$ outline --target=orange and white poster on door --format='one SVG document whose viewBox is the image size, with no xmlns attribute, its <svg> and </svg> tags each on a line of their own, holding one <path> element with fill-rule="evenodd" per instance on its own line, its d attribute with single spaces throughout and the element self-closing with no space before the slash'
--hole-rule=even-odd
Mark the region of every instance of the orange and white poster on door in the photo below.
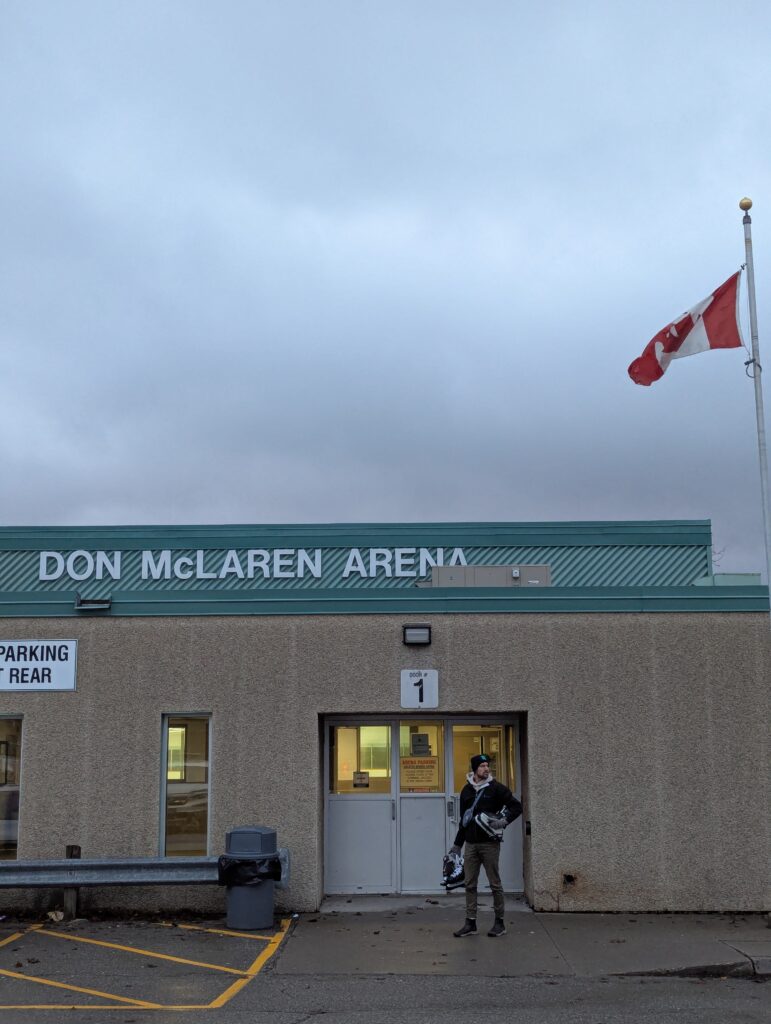
<svg viewBox="0 0 771 1024">
<path fill-rule="evenodd" d="M 400 762 L 400 777 L 402 789 L 416 789 L 439 788 L 439 766 L 437 757 L 401 757 Z"/>
</svg>

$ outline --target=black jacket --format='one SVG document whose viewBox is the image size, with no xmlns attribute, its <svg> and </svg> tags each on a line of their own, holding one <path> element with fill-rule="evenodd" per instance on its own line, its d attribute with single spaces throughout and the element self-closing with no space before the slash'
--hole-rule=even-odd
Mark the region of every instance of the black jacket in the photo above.
<svg viewBox="0 0 771 1024">
<path fill-rule="evenodd" d="M 520 802 L 505 785 L 493 779 L 484 788 L 474 810 L 474 815 L 483 812 L 497 816 L 505 808 L 510 822 L 521 816 L 522 806 Z M 468 781 L 460 793 L 460 825 L 455 840 L 455 846 L 462 846 L 464 842 L 480 843 L 493 841 L 488 834 L 480 829 L 473 820 L 464 828 L 462 822 L 465 811 L 472 807 L 478 791 Z"/>
</svg>

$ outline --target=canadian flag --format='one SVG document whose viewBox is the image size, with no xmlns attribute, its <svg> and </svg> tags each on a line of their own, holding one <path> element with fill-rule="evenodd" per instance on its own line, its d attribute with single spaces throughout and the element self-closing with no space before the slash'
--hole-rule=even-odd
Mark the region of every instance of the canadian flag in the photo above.
<svg viewBox="0 0 771 1024">
<path fill-rule="evenodd" d="M 656 334 L 646 346 L 641 356 L 633 361 L 628 368 L 629 375 L 635 383 L 647 386 L 661 378 L 672 360 L 712 349 L 741 347 L 743 343 L 739 321 L 738 299 L 740 271 L 733 275 L 704 300 Z"/>
</svg>

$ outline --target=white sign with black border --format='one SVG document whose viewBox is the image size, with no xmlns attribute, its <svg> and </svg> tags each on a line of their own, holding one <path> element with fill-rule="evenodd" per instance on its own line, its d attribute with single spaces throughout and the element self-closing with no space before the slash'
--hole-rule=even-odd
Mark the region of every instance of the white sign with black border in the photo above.
<svg viewBox="0 0 771 1024">
<path fill-rule="evenodd" d="M 401 671 L 401 707 L 407 709 L 436 709 L 439 705 L 438 682 L 438 670 L 433 669 L 429 670 L 408 669 Z"/>
<path fill-rule="evenodd" d="M 77 640 L 0 640 L 0 691 L 18 692 L 23 691 L 74 691 L 76 687 Z"/>
</svg>

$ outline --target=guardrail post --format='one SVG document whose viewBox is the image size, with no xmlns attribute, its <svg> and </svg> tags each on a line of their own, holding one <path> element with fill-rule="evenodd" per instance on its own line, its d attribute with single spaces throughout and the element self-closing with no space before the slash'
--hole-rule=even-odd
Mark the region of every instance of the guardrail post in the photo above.
<svg viewBox="0 0 771 1024">
<path fill-rule="evenodd" d="M 78 902 L 79 888 L 65 888 L 63 892 L 63 908 L 65 920 L 72 920 L 77 916 L 78 910 Z M 81 859 L 81 847 L 78 845 L 66 845 L 66 859 Z"/>
</svg>

